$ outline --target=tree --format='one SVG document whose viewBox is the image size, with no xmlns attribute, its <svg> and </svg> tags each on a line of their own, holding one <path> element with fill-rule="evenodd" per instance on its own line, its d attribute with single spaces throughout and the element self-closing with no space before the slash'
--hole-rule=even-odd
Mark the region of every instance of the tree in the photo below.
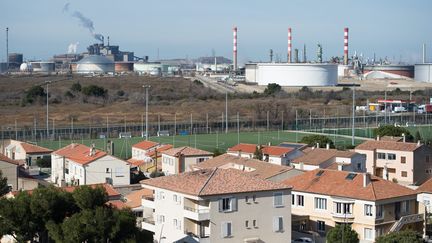
<svg viewBox="0 0 432 243">
<path fill-rule="evenodd" d="M 32 104 L 35 100 L 36 99 L 40 97 L 45 97 L 46 95 L 44 88 L 39 85 L 37 86 L 33 86 L 28 90 L 25 93 L 25 97 L 23 102 L 24 104 L 28 103 Z"/>
<path fill-rule="evenodd" d="M 419 233 L 411 230 L 405 230 L 403 231 L 395 232 L 384 235 L 377 238 L 375 242 L 378 243 L 419 243 L 423 242 L 422 237 Z"/>
<path fill-rule="evenodd" d="M 107 90 L 102 87 L 95 85 L 91 85 L 83 87 L 81 91 L 84 95 L 89 96 L 102 97 L 106 97 L 108 90 Z"/>
<path fill-rule="evenodd" d="M 333 141 L 329 138 L 327 136 L 321 135 L 309 135 L 303 137 L 300 142 L 303 143 L 307 144 L 310 146 L 314 146 L 318 143 L 321 148 L 326 147 L 326 144 L 329 144 L 331 149 L 335 147 Z"/>
<path fill-rule="evenodd" d="M 1 169 L 0 171 L 0 197 L 1 197 L 6 194 L 11 190 L 10 185 L 9 187 L 8 182 L 7 177 L 3 177 L 3 173 Z"/>
<path fill-rule="evenodd" d="M 41 167 L 42 168 L 51 168 L 51 157 L 45 156 L 47 157 L 38 158 L 36 161 L 37 166 Z"/>
<path fill-rule="evenodd" d="M 282 90 L 280 85 L 275 83 L 269 83 L 264 91 L 264 94 L 268 96 L 271 95 L 273 95 L 280 92 Z"/>
<path fill-rule="evenodd" d="M 73 191 L 72 196 L 74 199 L 78 207 L 83 210 L 88 209 L 95 209 L 96 207 L 104 205 L 108 200 L 108 195 L 104 188 L 102 186 L 98 186 L 94 189 L 89 186 L 85 185 L 77 188 Z"/>
<path fill-rule="evenodd" d="M 327 242 L 334 243 L 358 243 L 359 239 L 358 235 L 356 231 L 352 230 L 351 226 L 347 224 L 343 225 L 344 224 L 339 224 L 327 232 L 326 238 Z"/>
<path fill-rule="evenodd" d="M 263 158 L 263 155 L 262 151 L 261 146 L 256 146 L 256 148 L 254 154 L 254 158 L 260 160 L 264 159 Z"/>
<path fill-rule="evenodd" d="M 406 140 L 407 141 L 413 141 L 414 139 L 413 137 L 407 129 L 402 127 L 398 127 L 391 125 L 383 125 L 379 127 L 375 129 L 374 128 L 374 132 L 375 136 L 381 136 L 379 137 L 388 136 L 392 136 L 401 137 L 404 133 Z"/>
<path fill-rule="evenodd" d="M 216 148 L 213 150 L 213 154 L 215 158 L 216 157 L 222 154 L 222 152 L 217 148 Z"/>
<path fill-rule="evenodd" d="M 77 82 L 73 84 L 72 85 L 70 89 L 71 91 L 76 92 L 81 92 L 82 88 L 81 84 L 78 82 Z"/>
<path fill-rule="evenodd" d="M 414 137 L 414 142 L 417 142 L 422 140 L 422 138 L 420 132 L 417 130 Z"/>
</svg>

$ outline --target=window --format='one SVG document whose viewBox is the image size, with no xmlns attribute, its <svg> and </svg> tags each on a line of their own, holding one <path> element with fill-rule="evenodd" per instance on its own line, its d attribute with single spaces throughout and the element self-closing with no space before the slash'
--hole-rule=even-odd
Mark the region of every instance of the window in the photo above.
<svg viewBox="0 0 432 243">
<path fill-rule="evenodd" d="M 173 220 L 173 225 L 176 229 L 181 230 L 181 221 L 176 219 Z"/>
<path fill-rule="evenodd" d="M 125 175 L 125 173 L 122 167 L 116 167 L 115 170 L 115 176 L 118 177 L 124 177 Z"/>
<path fill-rule="evenodd" d="M 156 196 L 157 194 L 157 199 L 160 200 L 166 199 L 165 198 L 164 192 L 160 191 L 157 191 Z"/>
<path fill-rule="evenodd" d="M 165 218 L 164 215 L 158 215 L 157 220 L 159 224 L 161 224 L 165 222 Z"/>
<path fill-rule="evenodd" d="M 318 219 L 317 224 L 317 231 L 324 232 L 325 230 L 325 222 L 323 221 L 319 221 Z"/>
<path fill-rule="evenodd" d="M 377 153 L 377 158 L 380 159 L 385 159 L 386 157 L 385 153 Z"/>
<path fill-rule="evenodd" d="M 176 194 L 173 194 L 173 201 L 177 203 L 175 204 L 180 204 L 181 202 L 181 197 Z"/>
<path fill-rule="evenodd" d="M 230 222 L 223 222 L 221 223 L 222 237 L 225 238 L 232 237 L 232 223 Z"/>
<path fill-rule="evenodd" d="M 336 202 L 334 203 L 335 209 L 334 207 L 335 213 L 340 214 L 351 214 L 352 212 L 352 203 L 342 203 Z"/>
<path fill-rule="evenodd" d="M 405 212 L 403 213 L 409 212 L 409 201 L 402 201 L 401 204 L 401 212 Z"/>
<path fill-rule="evenodd" d="M 295 205 L 295 196 L 296 195 L 292 194 L 292 201 L 291 199 L 292 205 Z"/>
<path fill-rule="evenodd" d="M 245 196 L 245 202 L 249 204 L 249 196 Z"/>
<path fill-rule="evenodd" d="M 369 228 L 364 228 L 364 239 L 368 240 L 372 240 L 374 239 L 373 234 L 373 230 Z"/>
<path fill-rule="evenodd" d="M 219 200 L 219 212 L 229 212 L 237 210 L 237 202 L 236 198 L 232 197 L 228 197 L 230 198 L 223 198 Z"/>
<path fill-rule="evenodd" d="M 367 216 L 371 216 L 373 215 L 372 210 L 372 205 L 366 204 L 364 206 L 364 215 Z"/>
<path fill-rule="evenodd" d="M 283 232 L 283 217 L 279 216 L 273 218 L 273 231 L 276 232 Z"/>
<path fill-rule="evenodd" d="M 406 157 L 405 156 L 401 156 L 401 163 L 406 163 Z"/>
<path fill-rule="evenodd" d="M 256 195 L 253 195 L 253 202 L 256 203 Z"/>
<path fill-rule="evenodd" d="M 361 163 L 357 163 L 357 170 L 362 170 L 362 164 Z"/>
<path fill-rule="evenodd" d="M 302 195 L 297 195 L 297 205 L 300 206 L 304 206 L 304 196 Z"/>
<path fill-rule="evenodd" d="M 110 169 L 108 168 L 106 168 L 106 173 L 110 173 Z"/>
<path fill-rule="evenodd" d="M 407 177 L 407 171 L 401 171 L 401 176 L 403 177 Z"/>
<path fill-rule="evenodd" d="M 387 159 L 390 160 L 396 160 L 396 154 L 390 153 L 387 154 Z"/>
<path fill-rule="evenodd" d="M 274 207 L 283 207 L 283 194 L 282 192 L 278 192 L 273 194 L 274 195 L 273 199 L 274 197 L 273 201 L 274 203 Z"/>
<path fill-rule="evenodd" d="M 206 158 L 198 158 L 197 161 L 198 163 L 208 160 Z"/>
<path fill-rule="evenodd" d="M 253 220 L 253 227 L 256 227 L 254 228 L 258 227 L 257 224 L 257 220 Z"/>
<path fill-rule="evenodd" d="M 379 205 L 377 206 L 376 207 L 376 218 L 381 219 L 379 218 L 383 218 L 383 205 Z"/>
<path fill-rule="evenodd" d="M 245 222 L 245 226 L 246 228 L 250 228 L 249 225 L 249 221 L 247 219 Z"/>
<path fill-rule="evenodd" d="M 315 198 L 315 209 L 327 210 L 325 209 L 327 209 L 327 200 L 324 198 Z"/>
</svg>

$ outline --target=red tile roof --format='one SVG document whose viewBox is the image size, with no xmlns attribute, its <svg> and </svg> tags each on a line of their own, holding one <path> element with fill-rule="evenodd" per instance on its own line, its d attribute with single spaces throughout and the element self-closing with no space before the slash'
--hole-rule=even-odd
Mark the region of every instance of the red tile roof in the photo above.
<svg viewBox="0 0 432 243">
<path fill-rule="evenodd" d="M 106 204 L 118 209 L 123 209 L 127 207 L 127 206 L 123 201 L 119 200 L 111 200 L 106 203 Z"/>
<path fill-rule="evenodd" d="M 227 152 L 238 152 L 240 151 L 246 153 L 251 153 L 251 154 L 255 153 L 257 146 L 256 144 L 251 144 L 241 143 L 227 149 Z"/>
<path fill-rule="evenodd" d="M 263 146 L 262 152 L 263 154 L 267 154 L 273 156 L 279 156 L 279 157 L 285 154 L 289 153 L 295 149 L 293 148 L 288 147 L 272 146 Z"/>
<path fill-rule="evenodd" d="M 371 201 L 375 201 L 400 197 L 416 195 L 416 191 L 378 177 L 369 175 L 370 177 L 370 183 L 365 187 L 363 186 L 364 174 L 344 171 L 321 169 L 316 169 L 283 181 L 283 183 L 293 187 L 293 191 L 305 192 L 310 193 L 347 198 L 357 199 Z M 351 180 L 346 178 L 349 174 L 357 175 Z M 317 175 L 319 171 L 321 175 Z"/>
<path fill-rule="evenodd" d="M 54 152 L 54 154 L 56 154 L 60 156 L 63 156 L 77 163 L 82 164 L 87 164 L 97 159 L 104 157 L 107 153 L 103 151 L 96 149 L 95 148 L 95 153 L 94 155 L 90 155 L 90 147 L 85 146 L 85 145 L 73 143 Z"/>
<path fill-rule="evenodd" d="M 212 156 L 213 154 L 213 153 L 206 151 L 190 147 L 184 146 L 185 147 L 172 148 L 162 152 L 162 154 L 165 154 L 170 156 L 179 157 L 180 155 L 183 156 L 202 156 L 200 155 Z"/>
<path fill-rule="evenodd" d="M 432 178 L 429 179 L 419 186 L 416 190 L 416 191 L 420 193 L 423 192 L 428 193 L 432 193 Z"/>
<path fill-rule="evenodd" d="M 221 168 L 225 169 L 232 168 L 241 169 L 245 172 L 255 177 L 263 179 L 267 179 L 286 172 L 292 170 L 292 167 L 273 164 L 266 162 L 254 159 L 245 158 L 237 156 L 226 154 L 221 155 L 213 158 L 203 162 L 197 164 L 192 167 L 200 169 L 211 168 Z"/>
<path fill-rule="evenodd" d="M 133 208 L 140 207 L 142 202 L 142 198 L 145 197 L 153 197 L 153 190 L 151 190 L 143 188 L 139 190 L 131 192 L 131 193 L 125 196 L 126 200 L 126 206 Z"/>
<path fill-rule="evenodd" d="M 131 164 L 129 165 L 136 166 L 140 166 L 146 163 L 144 160 L 134 159 L 131 158 L 126 161 L 129 163 Z"/>
<path fill-rule="evenodd" d="M 165 144 L 167 145 L 163 145 L 159 147 L 155 150 L 153 150 L 147 153 L 147 156 L 152 157 L 156 154 L 156 150 L 157 152 L 158 157 L 161 157 L 161 154 L 162 152 L 170 149 L 174 147 L 170 144 Z"/>
<path fill-rule="evenodd" d="M 0 153 L 0 161 L 2 161 L 12 164 L 16 165 L 20 165 L 20 163 L 18 161 L 14 160 L 11 159 L 4 155 L 5 154 Z"/>
<path fill-rule="evenodd" d="M 103 187 L 107 193 L 109 198 L 118 197 L 121 195 L 117 190 L 112 187 L 112 185 L 104 183 L 105 184 L 97 184 L 87 185 L 94 189 L 98 187 Z M 80 186 L 69 186 L 60 188 L 68 192 L 72 192 L 77 188 Z"/>
<path fill-rule="evenodd" d="M 142 141 L 138 143 L 133 145 L 132 147 L 144 150 L 146 150 L 150 149 L 159 145 L 159 143 L 151 141 L 143 140 L 145 141 Z"/>
<path fill-rule="evenodd" d="M 424 145 L 419 145 L 416 143 L 403 142 L 389 141 L 383 141 L 369 140 L 371 141 L 366 141 L 356 147 L 355 149 L 362 150 L 374 150 L 378 149 L 387 150 L 408 151 L 414 151 Z"/>
<path fill-rule="evenodd" d="M 21 145 L 26 153 L 28 154 L 41 153 L 51 153 L 54 151 L 43 147 L 42 147 L 28 143 L 22 142 Z"/>
<path fill-rule="evenodd" d="M 235 169 L 222 169 L 215 168 L 211 169 L 205 169 L 173 175 L 160 177 L 141 181 L 142 184 L 153 187 L 166 189 L 168 190 L 195 196 L 205 196 L 231 194 L 247 192 L 268 191 L 289 189 L 291 187 L 283 184 L 261 179 L 250 176 L 243 172 Z"/>
<path fill-rule="evenodd" d="M 310 149 L 304 150 L 305 154 L 302 156 L 296 158 L 291 162 L 296 163 L 301 163 L 309 165 L 319 165 L 324 162 L 336 157 L 352 158 L 355 155 L 359 153 L 348 151 L 340 151 L 336 149 L 316 148 L 313 149 Z"/>
</svg>

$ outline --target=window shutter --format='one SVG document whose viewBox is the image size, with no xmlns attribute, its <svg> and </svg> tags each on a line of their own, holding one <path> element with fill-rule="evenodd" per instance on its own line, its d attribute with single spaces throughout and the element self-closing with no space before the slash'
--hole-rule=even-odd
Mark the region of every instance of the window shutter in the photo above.
<svg viewBox="0 0 432 243">
<path fill-rule="evenodd" d="M 283 217 L 278 217 L 278 225 L 279 223 L 278 227 L 279 225 L 278 230 L 281 231 L 283 230 Z"/>
<path fill-rule="evenodd" d="M 229 222 L 225 225 L 227 225 L 227 236 L 231 236 L 232 234 L 232 226 L 230 222 Z"/>
<path fill-rule="evenodd" d="M 230 201 L 231 201 L 231 211 L 237 211 L 237 198 L 233 197 L 232 197 Z"/>
<path fill-rule="evenodd" d="M 222 222 L 221 227 L 221 235 L 222 237 L 226 237 L 228 232 L 227 226 L 229 225 L 225 222 Z"/>
<path fill-rule="evenodd" d="M 223 210 L 223 200 L 221 199 L 219 199 L 219 212 L 222 212 Z"/>
<path fill-rule="evenodd" d="M 278 231 L 278 226 L 279 220 L 278 222 L 278 217 L 273 217 L 273 231 L 276 232 Z"/>
</svg>

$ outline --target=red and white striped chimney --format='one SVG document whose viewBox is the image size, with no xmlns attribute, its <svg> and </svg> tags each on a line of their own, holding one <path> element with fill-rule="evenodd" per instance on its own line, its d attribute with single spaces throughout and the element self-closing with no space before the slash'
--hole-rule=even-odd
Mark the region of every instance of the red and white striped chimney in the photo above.
<svg viewBox="0 0 432 243">
<path fill-rule="evenodd" d="M 344 56 L 343 63 L 344 65 L 348 65 L 348 34 L 349 30 L 348 28 L 344 28 Z"/>
<path fill-rule="evenodd" d="M 287 62 L 290 63 L 292 62 L 292 29 L 290 28 L 288 28 L 288 51 Z"/>
<path fill-rule="evenodd" d="M 233 31 L 233 70 L 237 70 L 237 28 L 238 27 L 234 26 Z"/>
</svg>

